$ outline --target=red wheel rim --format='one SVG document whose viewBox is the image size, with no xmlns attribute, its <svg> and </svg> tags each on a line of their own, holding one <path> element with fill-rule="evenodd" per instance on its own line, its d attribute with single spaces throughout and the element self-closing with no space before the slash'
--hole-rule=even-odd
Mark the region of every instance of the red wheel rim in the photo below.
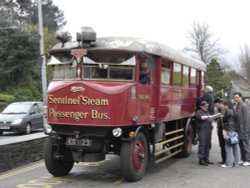
<svg viewBox="0 0 250 188">
<path fill-rule="evenodd" d="M 142 140 L 140 139 L 138 139 L 135 144 L 134 146 L 133 153 L 133 162 L 134 168 L 137 173 L 139 173 L 144 169 L 146 157 L 145 152 L 145 146 Z"/>
</svg>

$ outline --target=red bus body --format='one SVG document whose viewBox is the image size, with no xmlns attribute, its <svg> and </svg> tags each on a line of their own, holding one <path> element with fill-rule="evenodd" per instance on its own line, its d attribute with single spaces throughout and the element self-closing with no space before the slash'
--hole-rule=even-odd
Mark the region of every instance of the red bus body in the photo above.
<svg viewBox="0 0 250 188">
<path fill-rule="evenodd" d="M 50 51 L 51 55 L 61 57 L 60 54 L 66 54 L 68 61 L 76 61 L 72 71 L 72 62 L 69 69 L 74 74 L 68 79 L 60 78 L 51 80 L 48 89 L 47 113 L 48 123 L 53 130 L 49 133 L 50 139 L 47 144 L 45 161 L 48 169 L 54 176 L 66 175 L 71 169 L 74 162 L 87 162 L 104 160 L 106 154 L 113 153 L 121 156 L 121 174 L 129 181 L 137 181 L 143 177 L 148 159 L 159 162 L 177 154 L 189 155 L 191 151 L 192 134 L 191 119 L 196 107 L 196 99 L 201 93 L 203 86 L 203 74 L 206 66 L 201 62 L 187 57 L 165 46 L 158 43 L 145 41 L 141 39 L 125 38 L 101 38 L 96 41 L 93 46 L 80 45 L 76 42 L 66 43 L 63 47 L 60 43 Z M 140 65 L 144 60 L 150 63 L 150 82 L 146 84 L 140 84 Z M 115 61 L 119 61 L 120 54 L 126 54 L 126 58 L 118 64 L 109 63 L 108 56 L 115 56 Z M 60 66 L 68 68 L 67 62 L 57 63 L 48 63 L 62 71 Z M 128 78 L 118 74 L 125 70 Z M 72 163 L 69 167 L 57 164 Z M 88 60 L 91 58 L 102 61 L 101 62 Z M 100 78 L 96 78 L 95 73 L 99 72 Z M 64 149 L 57 153 L 63 145 Z"/>
</svg>

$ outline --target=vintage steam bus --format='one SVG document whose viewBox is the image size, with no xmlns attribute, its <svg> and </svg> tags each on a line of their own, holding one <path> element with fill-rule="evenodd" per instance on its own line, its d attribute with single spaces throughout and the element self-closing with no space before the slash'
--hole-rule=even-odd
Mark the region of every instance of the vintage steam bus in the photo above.
<svg viewBox="0 0 250 188">
<path fill-rule="evenodd" d="M 50 50 L 51 58 L 48 64 L 51 68 L 52 78 L 48 88 L 47 115 L 48 123 L 46 130 L 49 136 L 45 148 L 45 163 L 48 170 L 53 176 L 64 176 L 70 172 L 75 162 L 95 162 L 104 160 L 107 154 L 120 155 L 121 175 L 128 181 L 138 181 L 143 177 L 149 160 L 157 163 L 176 155 L 188 157 L 191 151 L 193 134 L 191 122 L 191 118 L 195 110 L 195 103 L 196 97 L 200 96 L 203 86 L 203 78 L 205 70 L 205 66 L 203 62 L 185 56 L 177 51 L 158 43 L 136 38 L 109 37 L 96 39 L 96 34 L 89 29 L 84 28 L 81 32 L 77 34 L 77 41 L 58 44 Z"/>
</svg>

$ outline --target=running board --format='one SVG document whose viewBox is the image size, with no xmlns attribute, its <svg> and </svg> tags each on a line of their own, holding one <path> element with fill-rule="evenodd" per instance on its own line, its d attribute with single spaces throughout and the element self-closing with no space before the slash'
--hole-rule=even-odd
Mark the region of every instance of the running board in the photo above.
<svg viewBox="0 0 250 188">
<path fill-rule="evenodd" d="M 154 162 L 157 164 L 169 158 L 170 158 L 175 155 L 183 151 L 181 149 L 176 151 L 175 152 L 170 154 L 165 157 L 159 159 Z"/>
<path fill-rule="evenodd" d="M 184 129 L 182 128 L 179 129 L 171 131 L 165 133 L 165 136 L 168 137 L 167 139 L 160 142 L 154 144 L 153 149 L 153 156 L 152 156 L 155 163 L 158 163 L 171 157 L 178 154 L 178 153 L 182 152 L 183 147 L 182 147 L 184 144 L 183 140 L 184 136 L 183 133 Z"/>
<path fill-rule="evenodd" d="M 156 142 L 155 147 L 160 146 L 166 144 L 175 140 L 177 140 L 184 137 L 184 135 L 180 135 L 180 136 L 175 137 L 164 141 L 159 143 L 157 143 Z"/>
<path fill-rule="evenodd" d="M 160 155 L 170 151 L 170 150 L 178 147 L 183 145 L 185 143 L 182 142 L 180 143 L 165 149 L 159 151 L 154 153 L 154 156 L 157 157 Z"/>
<path fill-rule="evenodd" d="M 168 132 L 165 133 L 166 136 L 169 135 L 181 132 L 185 131 L 184 130 L 183 128 L 180 129 Z"/>
</svg>

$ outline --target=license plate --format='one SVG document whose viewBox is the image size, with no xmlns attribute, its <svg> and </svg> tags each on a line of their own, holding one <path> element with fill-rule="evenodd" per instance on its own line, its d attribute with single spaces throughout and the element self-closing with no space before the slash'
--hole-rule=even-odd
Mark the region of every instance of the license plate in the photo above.
<svg viewBox="0 0 250 188">
<path fill-rule="evenodd" d="M 5 130 L 7 130 L 11 128 L 8 126 L 0 126 L 0 129 Z"/>
<path fill-rule="evenodd" d="M 89 139 L 81 139 L 71 138 L 67 138 L 66 145 L 75 146 L 88 146 L 88 147 L 92 145 L 92 141 Z"/>
</svg>

